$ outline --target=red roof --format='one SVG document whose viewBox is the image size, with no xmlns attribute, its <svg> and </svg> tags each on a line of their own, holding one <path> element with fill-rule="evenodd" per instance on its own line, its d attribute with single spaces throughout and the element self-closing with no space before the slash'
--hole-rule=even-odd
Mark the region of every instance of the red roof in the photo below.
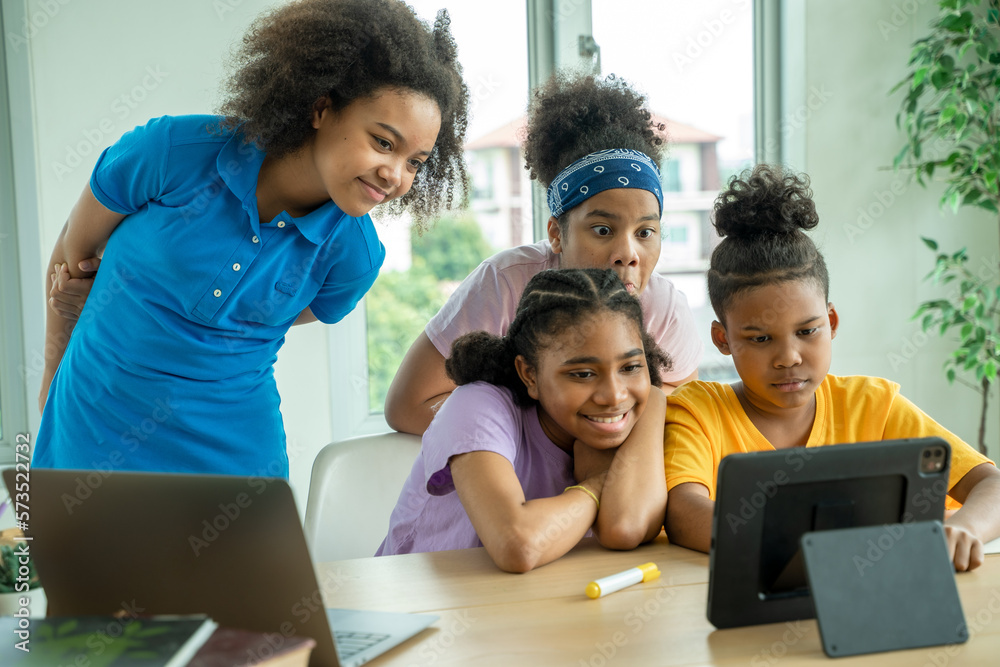
<svg viewBox="0 0 1000 667">
<path fill-rule="evenodd" d="M 486 134 L 467 143 L 465 150 L 476 150 L 494 148 L 515 147 L 520 145 L 526 130 L 526 116 L 521 116 Z M 678 122 L 653 112 L 652 121 L 657 124 L 662 124 L 666 126 L 666 135 L 670 144 L 713 143 L 720 141 L 722 137 L 683 123 Z"/>
</svg>

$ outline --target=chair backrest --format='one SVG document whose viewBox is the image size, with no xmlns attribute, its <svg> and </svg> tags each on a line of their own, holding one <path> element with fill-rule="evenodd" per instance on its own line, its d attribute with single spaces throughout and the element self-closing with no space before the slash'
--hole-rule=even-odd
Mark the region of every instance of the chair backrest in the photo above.
<svg viewBox="0 0 1000 667">
<path fill-rule="evenodd" d="M 415 435 L 393 432 L 353 438 L 329 444 L 320 451 L 313 463 L 304 524 L 305 533 L 315 562 L 373 556 L 388 531 L 389 519 L 404 483 L 420 450 L 421 438 Z"/>
</svg>

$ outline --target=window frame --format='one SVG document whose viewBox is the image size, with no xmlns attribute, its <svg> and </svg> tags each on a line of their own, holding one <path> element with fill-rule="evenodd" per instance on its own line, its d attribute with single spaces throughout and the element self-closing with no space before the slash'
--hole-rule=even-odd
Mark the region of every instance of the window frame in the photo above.
<svg viewBox="0 0 1000 667">
<path fill-rule="evenodd" d="M 0 438 L 0 465 L 14 462 L 14 447 L 19 435 L 28 434 L 32 443 L 41 419 L 31 397 L 38 395 L 44 363 L 41 346 L 29 353 L 28 341 L 44 341 L 44 309 L 42 282 L 29 278 L 42 275 L 38 201 L 30 61 L 27 47 L 18 47 L 8 36 L 14 33 L 5 27 L 22 25 L 27 20 L 27 5 L 22 2 L 3 3 L 0 20 L 3 49 L 0 53 L 0 168 L 0 264 L 14 270 L 5 270 L 0 292 L 0 317 L 4 324 L 0 329 L 0 406 L 4 426 Z M 37 311 L 37 317 L 26 317 L 29 311 Z"/>
</svg>

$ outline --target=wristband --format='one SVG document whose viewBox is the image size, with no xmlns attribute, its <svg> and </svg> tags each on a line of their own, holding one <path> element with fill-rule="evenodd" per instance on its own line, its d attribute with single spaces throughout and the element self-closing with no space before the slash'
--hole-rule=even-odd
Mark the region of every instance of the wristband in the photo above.
<svg viewBox="0 0 1000 667">
<path fill-rule="evenodd" d="M 591 491 L 585 487 L 580 485 L 573 485 L 565 488 L 563 492 L 573 489 L 577 489 L 582 491 L 591 497 L 597 505 L 598 511 L 600 507 L 600 502 L 597 496 Z"/>
</svg>

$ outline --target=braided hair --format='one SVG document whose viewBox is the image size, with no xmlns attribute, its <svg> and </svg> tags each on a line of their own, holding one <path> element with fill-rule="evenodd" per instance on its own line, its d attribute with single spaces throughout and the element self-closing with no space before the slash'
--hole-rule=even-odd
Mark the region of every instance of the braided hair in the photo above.
<svg viewBox="0 0 1000 667">
<path fill-rule="evenodd" d="M 737 294 L 762 286 L 796 280 L 812 280 L 822 289 L 825 300 L 829 301 L 829 274 L 823 257 L 812 240 L 802 231 L 815 228 L 819 221 L 807 176 L 794 174 L 778 166 L 760 164 L 732 178 L 727 188 L 717 197 L 714 207 L 714 226 L 722 240 L 712 253 L 707 279 L 709 297 L 718 320 L 724 324 L 725 311 Z"/>
<path fill-rule="evenodd" d="M 517 373 L 514 360 L 520 354 L 531 366 L 538 366 L 538 352 L 549 345 L 556 337 L 576 330 L 576 326 L 587 317 L 605 313 L 619 313 L 635 323 L 641 333 L 651 383 L 656 386 L 662 385 L 661 372 L 671 369 L 671 360 L 657 345 L 644 326 L 641 306 L 637 298 L 628 293 L 615 272 L 609 269 L 551 269 L 542 271 L 531 278 L 521 296 L 514 319 L 505 336 L 500 336 L 483 331 L 468 333 L 455 340 L 445 366 L 448 376 L 458 385 L 483 381 L 510 389 L 521 406 L 535 404 Z"/>
</svg>

